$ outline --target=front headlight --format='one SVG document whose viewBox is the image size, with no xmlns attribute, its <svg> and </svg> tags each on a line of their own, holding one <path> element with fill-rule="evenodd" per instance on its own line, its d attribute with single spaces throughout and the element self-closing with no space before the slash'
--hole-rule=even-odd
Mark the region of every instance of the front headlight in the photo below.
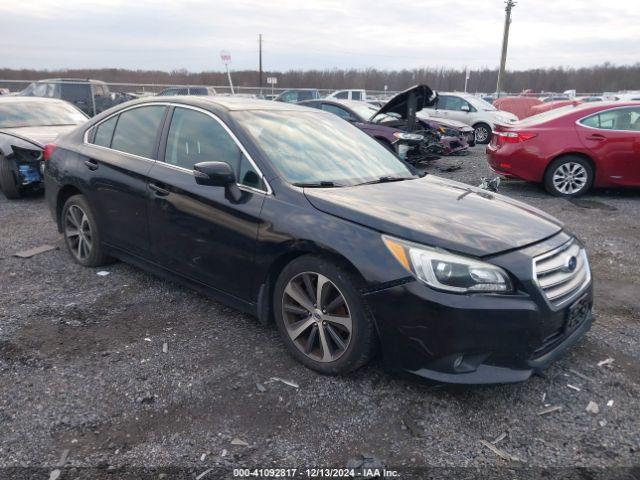
<svg viewBox="0 0 640 480">
<path fill-rule="evenodd" d="M 441 249 L 432 248 L 393 238 L 383 235 L 382 239 L 389 250 L 399 263 L 409 272 L 417 278 L 433 288 L 458 293 L 477 292 L 510 292 L 513 288 L 506 272 L 500 267 L 471 258 L 453 254 Z"/>
<path fill-rule="evenodd" d="M 402 140 L 421 141 L 425 137 L 421 136 L 423 135 L 400 132 L 394 132 L 393 135 L 396 138 Z"/>
</svg>

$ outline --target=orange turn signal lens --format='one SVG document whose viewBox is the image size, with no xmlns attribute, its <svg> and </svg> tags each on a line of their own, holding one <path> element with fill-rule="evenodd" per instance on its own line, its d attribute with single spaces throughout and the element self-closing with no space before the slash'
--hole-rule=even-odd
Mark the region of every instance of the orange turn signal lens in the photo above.
<svg viewBox="0 0 640 480">
<path fill-rule="evenodd" d="M 399 263 L 408 271 L 411 272 L 410 262 L 407 256 L 405 248 L 399 243 L 387 237 L 383 236 L 383 240 L 386 246 Z"/>
</svg>

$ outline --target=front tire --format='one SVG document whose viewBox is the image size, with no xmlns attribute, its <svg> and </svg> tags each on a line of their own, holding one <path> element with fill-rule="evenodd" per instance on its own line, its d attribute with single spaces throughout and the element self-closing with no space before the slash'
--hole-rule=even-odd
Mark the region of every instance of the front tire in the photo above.
<svg viewBox="0 0 640 480">
<path fill-rule="evenodd" d="M 475 125 L 474 124 L 475 143 L 480 144 L 487 144 L 490 142 L 492 133 L 491 127 L 485 123 L 480 123 Z"/>
<path fill-rule="evenodd" d="M 17 199 L 21 197 L 21 192 L 17 184 L 11 165 L 10 161 L 0 154 L 0 190 L 3 192 L 7 199 Z"/>
<path fill-rule="evenodd" d="M 373 321 L 361 295 L 356 287 L 356 280 L 348 271 L 336 263 L 320 256 L 306 255 L 294 260 L 283 269 L 274 287 L 274 315 L 278 329 L 284 342 L 292 356 L 307 367 L 323 374 L 334 375 L 347 373 L 357 369 L 368 363 L 375 353 L 377 342 Z"/>
<path fill-rule="evenodd" d="M 594 176 L 594 172 L 590 163 L 582 157 L 570 155 L 559 158 L 553 161 L 546 170 L 544 178 L 544 185 L 546 190 L 551 194 L 555 196 L 568 197 L 576 197 L 584 194 L 590 189 L 593 183 Z"/>
<path fill-rule="evenodd" d="M 66 200 L 62 212 L 62 223 L 65 240 L 69 252 L 75 261 L 81 265 L 88 267 L 96 267 L 104 265 L 108 263 L 108 257 L 104 254 L 101 243 L 101 235 L 93 212 L 85 196 L 81 195 L 73 195 Z"/>
</svg>

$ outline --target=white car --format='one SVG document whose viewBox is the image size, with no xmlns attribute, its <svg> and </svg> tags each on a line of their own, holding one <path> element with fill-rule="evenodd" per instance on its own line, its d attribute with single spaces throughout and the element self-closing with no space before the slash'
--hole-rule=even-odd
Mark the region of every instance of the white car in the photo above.
<svg viewBox="0 0 640 480">
<path fill-rule="evenodd" d="M 482 99 L 469 94 L 457 92 L 438 92 L 438 98 L 435 104 L 431 107 L 425 109 L 426 113 L 435 118 L 441 118 L 459 121 L 474 128 L 475 134 L 476 142 L 480 144 L 486 144 L 490 141 L 492 132 L 496 124 L 509 124 L 518 121 L 518 117 L 511 113 L 504 111 L 497 110 L 494 106 Z"/>
<path fill-rule="evenodd" d="M 366 101 L 366 90 L 360 89 L 348 89 L 346 90 L 339 90 L 334 92 L 327 96 L 328 99 L 351 100 L 360 101 Z"/>
</svg>

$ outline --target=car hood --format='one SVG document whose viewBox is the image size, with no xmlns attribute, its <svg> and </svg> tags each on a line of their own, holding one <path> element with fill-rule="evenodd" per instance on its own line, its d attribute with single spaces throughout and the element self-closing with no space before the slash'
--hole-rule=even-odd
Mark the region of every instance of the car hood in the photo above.
<svg viewBox="0 0 640 480">
<path fill-rule="evenodd" d="M 0 133 L 7 134 L 30 142 L 42 147 L 53 141 L 60 135 L 68 132 L 76 128 L 78 125 L 64 125 L 62 126 L 43 126 L 21 127 L 0 129 Z"/>
<path fill-rule="evenodd" d="M 478 257 L 487 256 L 532 244 L 554 235 L 562 230 L 562 224 L 554 218 L 539 210 L 501 195 L 427 174 L 424 178 L 406 181 L 326 189 L 305 189 L 305 195 L 313 206 L 323 212 L 354 222 L 390 235 L 418 243 Z"/>
<path fill-rule="evenodd" d="M 416 112 L 417 112 L 428 106 L 433 105 L 437 97 L 437 96 L 428 85 L 417 85 L 397 94 L 393 97 L 373 115 L 372 119 L 381 114 L 394 113 L 400 115 L 401 118 L 406 119 L 409 114 L 408 110 L 409 106 L 408 98 L 415 93 L 416 99 Z"/>
</svg>

